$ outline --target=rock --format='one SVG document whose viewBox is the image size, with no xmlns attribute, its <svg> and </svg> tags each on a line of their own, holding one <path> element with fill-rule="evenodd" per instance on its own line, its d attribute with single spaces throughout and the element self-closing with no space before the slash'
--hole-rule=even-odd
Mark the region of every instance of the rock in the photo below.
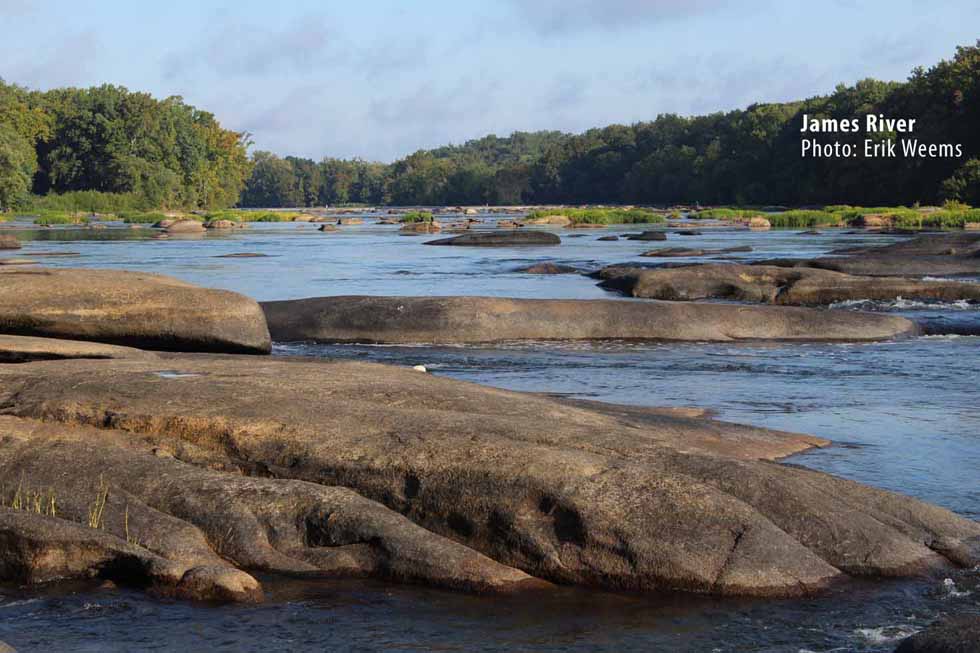
<svg viewBox="0 0 980 653">
<path fill-rule="evenodd" d="M 39 262 L 35 260 L 26 258 L 0 258 L 0 266 L 10 266 L 33 265 L 37 265 Z"/>
<path fill-rule="evenodd" d="M 799 236 L 800 235 L 806 235 L 811 236 L 818 235 L 822 235 L 823 232 L 822 232 L 818 230 L 808 230 L 806 231 L 800 232 Z"/>
<path fill-rule="evenodd" d="M 262 311 L 253 300 L 233 292 L 201 288 L 163 275 L 112 270 L 34 268 L 29 270 L 0 270 L 0 333 L 91 341 L 161 350 L 261 353 L 269 353 L 271 345 Z"/>
<path fill-rule="evenodd" d="M 878 214 L 870 214 L 866 215 L 862 215 L 849 222 L 850 226 L 868 228 L 886 228 L 892 226 L 893 220 L 889 216 Z"/>
<path fill-rule="evenodd" d="M 964 230 L 973 231 L 980 231 L 980 222 L 968 222 L 963 225 Z"/>
<path fill-rule="evenodd" d="M 424 245 L 451 246 L 472 246 L 493 247 L 558 245 L 562 242 L 558 236 L 552 233 L 537 231 L 519 231 L 510 233 L 492 232 L 471 232 L 448 238 L 425 242 Z"/>
<path fill-rule="evenodd" d="M 892 301 L 901 298 L 920 301 L 956 302 L 961 300 L 980 301 L 980 284 L 939 280 L 927 281 L 896 277 L 876 277 L 854 276 L 827 270 L 754 265 L 722 264 L 708 264 L 671 268 L 646 269 L 617 266 L 606 267 L 598 273 L 602 287 L 621 291 L 629 296 L 665 300 L 681 300 L 722 299 L 785 305 L 826 305 L 838 302 L 858 300 Z"/>
<path fill-rule="evenodd" d="M 21 243 L 16 237 L 7 235 L 0 235 L 0 250 L 9 249 L 21 249 Z"/>
<path fill-rule="evenodd" d="M 200 221 L 188 219 L 189 220 L 177 220 L 165 228 L 167 232 L 172 234 L 177 233 L 199 233 L 205 231 L 204 225 Z"/>
<path fill-rule="evenodd" d="M 103 224 L 99 223 L 92 223 L 86 226 L 86 228 L 92 230 L 102 230 L 107 228 L 107 226 Z"/>
<path fill-rule="evenodd" d="M 568 216 L 557 214 L 553 215 L 549 215 L 532 218 L 524 218 L 523 223 L 531 225 L 543 225 L 566 226 L 571 225 L 571 220 Z"/>
<path fill-rule="evenodd" d="M 239 601 L 258 589 L 252 578 L 229 565 L 297 575 L 368 576 L 473 591 L 505 591 L 543 585 L 519 570 L 500 564 L 475 551 L 419 527 L 400 514 L 347 488 L 283 478 L 257 478 L 242 474 L 252 469 L 189 440 L 147 437 L 127 432 L 122 422 L 108 429 L 42 423 L 38 421 L 0 417 L 6 438 L 0 445 L 0 477 L 7 487 L 18 487 L 24 496 L 56 497 L 58 515 L 68 521 L 89 522 L 93 502 L 100 502 L 101 528 L 107 535 L 139 542 L 140 547 L 178 567 L 178 596 Z M 238 372 L 248 375 L 246 361 L 238 360 Z M 167 385 L 177 387 L 191 379 L 172 379 Z"/>
<path fill-rule="evenodd" d="M 496 223 L 496 227 L 504 229 L 516 229 L 521 228 L 525 225 L 522 223 L 510 220 L 501 220 Z"/>
<path fill-rule="evenodd" d="M 263 597 L 258 582 L 246 573 L 230 567 L 218 560 L 214 566 L 201 570 L 167 560 L 144 548 L 102 531 L 49 515 L 0 507 L 0 539 L 4 544 L 0 557 L 0 579 L 25 584 L 35 584 L 74 578 L 105 578 L 120 584 L 148 586 L 160 593 L 202 600 L 259 601 Z M 73 468 L 69 460 L 66 469 Z"/>
<path fill-rule="evenodd" d="M 695 257 L 719 255 L 730 253 L 749 252 L 753 251 L 751 246 L 738 246 L 738 247 L 710 250 L 678 247 L 657 249 L 642 253 L 640 256 L 645 257 Z"/>
<path fill-rule="evenodd" d="M 557 264 L 549 262 L 535 264 L 527 267 L 517 269 L 516 272 L 532 274 L 542 274 L 546 275 L 563 274 L 578 274 L 579 270 L 571 266 Z"/>
<path fill-rule="evenodd" d="M 755 216 L 748 220 L 747 225 L 752 230 L 767 230 L 771 229 L 771 223 L 766 219 L 760 216 Z"/>
<path fill-rule="evenodd" d="M 598 224 L 583 222 L 574 222 L 567 226 L 571 229 L 603 229 L 608 226 L 604 224 Z"/>
<path fill-rule="evenodd" d="M 596 239 L 598 241 L 618 241 L 619 237 L 615 235 L 611 235 L 609 236 L 602 236 Z"/>
<path fill-rule="evenodd" d="M 120 533 L 127 504 L 130 530 L 148 549 L 190 568 L 229 561 L 238 566 L 273 571 L 363 573 L 459 588 L 527 586 L 530 576 L 565 584 L 650 592 L 681 590 L 727 595 L 783 596 L 811 593 L 849 575 L 898 576 L 973 565 L 980 561 L 980 524 L 929 504 L 797 466 L 784 466 L 767 460 L 826 442 L 815 438 L 636 408 L 572 405 L 556 399 L 483 387 L 395 366 L 321 360 L 172 355 L 167 362 L 183 377 L 161 381 L 155 361 L 62 361 L 0 366 L 0 402 L 4 408 L 0 479 L 28 479 L 32 487 L 51 487 L 65 500 L 64 515 L 86 514 L 94 491 L 106 484 L 105 533 Z M 173 451 L 174 457 L 149 454 L 151 446 Z"/>
<path fill-rule="evenodd" d="M 218 220 L 212 220 L 207 222 L 202 226 L 206 229 L 232 229 L 237 228 L 239 224 L 231 220 L 220 219 Z"/>
<path fill-rule="evenodd" d="M 273 338 L 277 341 L 303 341 L 382 343 L 444 343 L 489 342 L 508 340 L 599 339 L 651 339 L 681 341 L 731 341 L 749 339 L 860 341 L 882 340 L 916 333 L 915 324 L 903 318 L 889 315 L 801 308 L 702 304 L 679 302 L 626 302 L 618 300 L 549 300 L 478 297 L 391 297 L 335 296 L 262 303 Z"/>
<path fill-rule="evenodd" d="M 292 220 L 294 222 L 312 222 L 315 218 L 314 216 L 307 214 L 302 214 L 293 217 Z"/>
<path fill-rule="evenodd" d="M 628 240 L 643 241 L 663 241 L 667 240 L 667 234 L 661 231 L 645 231 L 641 233 L 631 234 L 626 236 Z"/>
<path fill-rule="evenodd" d="M 764 265 L 777 265 L 783 267 L 806 267 L 823 269 L 858 275 L 877 276 L 954 276 L 963 275 L 974 276 L 980 274 L 980 233 L 963 231 L 965 232 L 922 235 L 886 246 L 849 248 L 834 250 L 828 256 L 815 259 L 781 259 L 758 262 Z"/>
<path fill-rule="evenodd" d="M 441 230 L 441 225 L 434 221 L 419 221 L 421 222 L 405 223 L 400 229 L 401 232 L 410 233 L 439 233 Z"/>
<path fill-rule="evenodd" d="M 473 208 L 469 208 L 465 209 L 464 214 L 468 216 L 477 215 L 479 211 Z"/>
<path fill-rule="evenodd" d="M 962 614 L 947 617 L 934 623 L 924 630 L 902 641 L 895 650 L 895 653 L 980 653 L 980 615 L 974 614 Z"/>
<path fill-rule="evenodd" d="M 336 225 L 329 223 L 324 223 L 319 226 L 317 230 L 323 232 L 335 232 L 339 230 Z"/>
<path fill-rule="evenodd" d="M 215 258 L 259 258 L 268 257 L 268 255 L 263 253 L 243 252 L 238 253 L 232 253 L 220 255 L 215 256 Z"/>
<path fill-rule="evenodd" d="M 675 232 L 677 235 L 688 236 L 697 236 L 702 235 L 702 231 L 692 230 L 679 230 Z"/>
<path fill-rule="evenodd" d="M 161 220 L 151 225 L 151 229 L 152 228 L 166 229 L 178 222 L 180 220 L 174 219 L 167 219 Z"/>
<path fill-rule="evenodd" d="M 363 224 L 363 219 L 359 218 L 350 217 L 346 218 L 341 218 L 337 220 L 337 225 L 347 225 L 345 226 L 359 225 Z"/>
<path fill-rule="evenodd" d="M 154 358 L 155 354 L 132 348 L 92 342 L 22 336 L 0 335 L 0 363 L 20 363 L 41 360 L 82 358 L 97 359 L 138 358 Z"/>
</svg>

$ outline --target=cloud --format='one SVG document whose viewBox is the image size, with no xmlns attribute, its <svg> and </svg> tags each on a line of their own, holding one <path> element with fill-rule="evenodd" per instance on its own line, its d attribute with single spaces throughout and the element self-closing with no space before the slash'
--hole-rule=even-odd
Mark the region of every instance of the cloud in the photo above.
<svg viewBox="0 0 980 653">
<path fill-rule="evenodd" d="M 644 27 L 677 19 L 701 15 L 726 7 L 727 3 L 722 0 L 510 0 L 532 29 L 543 35 L 554 35 L 580 31 L 603 30 L 617 30 Z"/>
<path fill-rule="evenodd" d="M 91 71 L 95 69 L 101 44 L 94 32 L 85 31 L 66 34 L 58 40 L 57 45 L 38 54 L 33 50 L 25 56 L 8 63 L 5 74 L 9 75 L 9 80 L 34 88 L 51 88 L 65 86 L 79 86 L 92 83 Z"/>
<path fill-rule="evenodd" d="M 269 26 L 245 21 L 233 14 L 219 13 L 205 26 L 200 37 L 187 49 L 169 53 L 163 59 L 163 76 L 166 81 L 196 76 L 202 68 L 222 76 L 253 77 L 286 72 L 312 72 L 331 54 L 334 36 L 325 16 L 317 14 L 299 16 L 283 26 Z"/>
</svg>

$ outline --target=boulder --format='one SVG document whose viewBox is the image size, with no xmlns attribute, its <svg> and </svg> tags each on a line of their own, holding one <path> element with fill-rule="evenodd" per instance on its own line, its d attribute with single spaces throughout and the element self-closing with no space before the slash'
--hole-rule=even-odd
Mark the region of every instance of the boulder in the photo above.
<svg viewBox="0 0 980 653">
<path fill-rule="evenodd" d="M 210 220 L 203 225 L 205 229 L 232 229 L 237 228 L 239 224 L 231 220 L 220 219 L 216 220 Z"/>
<path fill-rule="evenodd" d="M 819 341 L 870 341 L 916 334 L 914 323 L 892 315 L 786 307 L 747 306 L 677 302 L 627 302 L 619 300 L 550 300 L 480 297 L 396 297 L 336 296 L 262 303 L 272 335 L 276 341 L 304 341 L 383 343 L 465 343 L 513 340 L 600 339 L 648 339 L 682 341 L 727 341 L 763 339 Z"/>
<path fill-rule="evenodd" d="M 471 232 L 448 238 L 425 242 L 424 245 L 451 246 L 497 247 L 520 246 L 535 246 L 558 245 L 562 242 L 558 236 L 552 233 L 537 231 L 517 231 L 513 232 Z"/>
<path fill-rule="evenodd" d="M 708 264 L 669 268 L 648 269 L 613 265 L 598 272 L 602 287 L 620 291 L 632 297 L 666 300 L 682 300 L 721 299 L 787 305 L 825 305 L 843 301 L 864 300 L 890 301 L 902 298 L 911 300 L 953 302 L 964 300 L 980 302 L 980 284 L 940 280 L 920 280 L 898 277 L 855 276 L 828 270 L 755 265 L 721 264 Z"/>
<path fill-rule="evenodd" d="M 927 628 L 902 641 L 895 650 L 895 653 L 976 653 L 980 652 L 980 614 L 961 614 L 947 617 L 934 623 Z"/>
<path fill-rule="evenodd" d="M 264 353 L 270 352 L 270 341 L 262 311 L 253 300 L 233 292 L 201 288 L 163 275 L 113 270 L 32 268 L 0 270 L 0 333 L 91 341 L 159 350 Z"/>
<path fill-rule="evenodd" d="M 598 241 L 618 241 L 619 237 L 615 235 L 611 235 L 609 236 L 602 236 L 596 239 Z"/>
<path fill-rule="evenodd" d="M 771 229 L 771 223 L 766 219 L 760 216 L 756 216 L 749 219 L 747 223 L 748 227 L 752 230 L 767 230 Z"/>
<path fill-rule="evenodd" d="M 572 221 L 568 216 L 557 214 L 553 215 L 549 215 L 532 218 L 524 218 L 523 223 L 530 225 L 543 225 L 566 226 L 570 225 Z"/>
<path fill-rule="evenodd" d="M 167 232 L 172 234 L 177 233 L 199 233 L 205 231 L 205 228 L 203 224 L 196 220 L 189 219 L 185 220 L 178 220 L 170 224 L 165 228 Z"/>
<path fill-rule="evenodd" d="M 345 225 L 350 226 L 355 225 L 359 225 L 363 224 L 363 219 L 354 217 L 348 217 L 346 218 L 341 218 L 337 220 L 337 225 Z"/>
<path fill-rule="evenodd" d="M 661 231 L 644 231 L 644 232 L 625 235 L 628 240 L 643 241 L 663 241 L 667 240 L 667 234 Z"/>
<path fill-rule="evenodd" d="M 302 214 L 293 217 L 291 221 L 296 222 L 312 222 L 316 217 L 308 214 Z"/>
<path fill-rule="evenodd" d="M 971 231 L 980 231 L 980 222 L 968 222 L 963 225 L 964 230 Z"/>
<path fill-rule="evenodd" d="M 0 235 L 0 250 L 9 249 L 21 249 L 21 243 L 16 237 L 7 235 Z"/>
<path fill-rule="evenodd" d="M 557 274 L 577 274 L 581 271 L 574 267 L 550 262 L 544 262 L 517 269 L 517 272 L 532 274 L 554 275 Z"/>
<path fill-rule="evenodd" d="M 464 210 L 464 215 L 470 216 L 475 215 L 479 213 L 477 209 L 473 208 L 468 208 Z"/>
<path fill-rule="evenodd" d="M 22 336 L 0 335 L 0 363 L 19 363 L 42 360 L 84 358 L 95 359 L 140 358 L 154 358 L 155 354 L 134 348 L 82 341 Z"/>
<path fill-rule="evenodd" d="M 181 377 L 160 379 L 160 361 L 62 361 L 0 366 L 0 401 L 5 413 L 0 451 L 0 479 L 55 491 L 66 519 L 86 516 L 93 497 L 103 497 L 105 534 L 129 533 L 155 554 L 191 568 L 223 563 L 272 571 L 358 573 L 462 588 L 527 586 L 530 576 L 558 583 L 647 592 L 680 590 L 727 595 L 782 596 L 816 592 L 848 576 L 892 576 L 942 571 L 980 562 L 980 524 L 933 505 L 808 469 L 774 463 L 771 459 L 823 443 L 821 439 L 638 408 L 571 404 L 558 399 L 489 388 L 393 366 L 325 360 L 173 355 L 166 362 Z"/>
<path fill-rule="evenodd" d="M 338 231 L 338 227 L 331 223 L 324 223 L 319 226 L 317 230 L 323 232 L 334 232 Z"/>
<path fill-rule="evenodd" d="M 405 223 L 400 229 L 401 232 L 408 233 L 439 233 L 441 230 L 441 225 L 434 221 L 418 221 L 420 222 L 409 223 Z"/>
</svg>

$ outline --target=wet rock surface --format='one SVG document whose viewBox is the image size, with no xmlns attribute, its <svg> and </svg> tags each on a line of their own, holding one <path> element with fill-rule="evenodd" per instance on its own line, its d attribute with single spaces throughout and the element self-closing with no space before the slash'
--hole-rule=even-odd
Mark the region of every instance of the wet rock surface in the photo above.
<svg viewBox="0 0 980 653">
<path fill-rule="evenodd" d="M 273 339 L 280 341 L 311 340 L 329 342 L 393 343 L 446 343 L 538 339 L 651 339 L 685 341 L 728 341 L 752 339 L 869 341 L 914 334 L 917 327 L 907 319 L 888 315 L 791 307 L 773 307 L 677 302 L 627 302 L 619 300 L 546 300 L 481 297 L 403 297 L 337 296 L 262 303 Z"/>
<path fill-rule="evenodd" d="M 901 642 L 895 650 L 895 653 L 976 653 L 980 652 L 980 614 L 969 614 L 952 616 L 938 621 L 922 631 Z"/>
<path fill-rule="evenodd" d="M 553 233 L 538 231 L 516 230 L 504 232 L 471 232 L 452 237 L 425 242 L 424 245 L 443 246 L 458 246 L 491 247 L 557 245 L 561 243 L 560 237 Z"/>
</svg>

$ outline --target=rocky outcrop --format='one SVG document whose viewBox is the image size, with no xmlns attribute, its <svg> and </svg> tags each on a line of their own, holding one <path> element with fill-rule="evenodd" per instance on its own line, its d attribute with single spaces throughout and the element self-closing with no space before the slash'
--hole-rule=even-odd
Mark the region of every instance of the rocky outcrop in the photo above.
<svg viewBox="0 0 980 653">
<path fill-rule="evenodd" d="M 119 583 L 147 587 L 157 593 L 184 599 L 253 602 L 262 600 L 262 592 L 258 582 L 251 576 L 220 561 L 213 565 L 192 567 L 165 559 L 142 547 L 96 528 L 90 528 L 46 514 L 29 510 L 0 507 L 0 580 L 22 584 L 32 584 L 78 578 L 102 578 Z"/>
<path fill-rule="evenodd" d="M 654 231 L 646 231 L 639 233 L 629 234 L 625 235 L 628 240 L 641 241 L 663 241 L 667 240 L 667 236 L 665 232 L 661 231 Z"/>
<path fill-rule="evenodd" d="M 0 250 L 21 249 L 21 245 L 19 240 L 15 237 L 6 235 L 0 235 Z"/>
<path fill-rule="evenodd" d="M 502 591 L 543 585 L 522 572 L 497 563 L 468 548 L 427 531 L 397 513 L 348 489 L 294 480 L 244 476 L 236 465 L 208 451 L 212 445 L 176 440 L 149 441 L 114 429 L 107 430 L 0 417 L 5 439 L 0 446 L 0 480 L 30 502 L 39 495 L 41 512 L 55 504 L 57 515 L 65 521 L 84 524 L 138 546 L 184 569 L 215 570 L 240 568 L 294 574 L 369 576 L 475 591 Z M 208 579 L 198 571 L 193 576 L 198 583 Z M 8 506 L 15 496 L 2 497 Z"/>
<path fill-rule="evenodd" d="M 439 233 L 442 228 L 440 224 L 434 221 L 418 221 L 420 222 L 408 223 L 404 223 L 400 229 L 401 232 L 408 233 L 424 234 L 427 233 Z"/>
<path fill-rule="evenodd" d="M 976 653 L 980 652 L 980 615 L 974 614 L 962 614 L 944 618 L 934 623 L 924 630 L 902 641 L 895 650 L 895 653 Z"/>
<path fill-rule="evenodd" d="M 163 275 L 112 270 L 34 268 L 29 270 L 0 270 L 0 333 L 91 341 L 159 350 L 247 353 L 269 353 L 271 345 L 262 311 L 253 300 L 233 292 L 201 288 Z"/>
<path fill-rule="evenodd" d="M 632 302 L 617 300 L 545 300 L 478 297 L 393 297 L 339 296 L 262 303 L 273 338 L 278 341 L 314 340 L 332 342 L 395 343 L 454 343 L 533 339 L 650 339 L 684 341 L 728 341 L 750 339 L 865 341 L 886 339 L 915 333 L 916 327 L 908 319 L 887 315 L 788 307 L 772 307 L 674 302 Z"/>
<path fill-rule="evenodd" d="M 571 224 L 572 221 L 567 215 L 555 214 L 523 219 L 524 224 L 531 225 L 567 226 Z"/>
<path fill-rule="evenodd" d="M 558 245 L 562 242 L 558 235 L 546 232 L 521 230 L 512 232 L 471 232 L 452 237 L 426 242 L 425 245 L 448 246 L 472 246 L 493 247 L 526 246 Z"/>
<path fill-rule="evenodd" d="M 96 359 L 134 358 L 155 358 L 153 353 L 134 348 L 91 342 L 22 336 L 0 335 L 0 363 L 19 363 L 44 360 L 83 358 Z"/>
<path fill-rule="evenodd" d="M 484 387 L 390 366 L 317 360 L 174 355 L 166 362 L 180 377 L 160 379 L 160 362 L 75 360 L 0 366 L 0 405 L 7 416 L 0 448 L 0 476 L 39 489 L 54 488 L 63 517 L 85 516 L 92 496 L 103 497 L 105 532 L 118 534 L 126 524 L 144 548 L 184 566 L 207 567 L 216 556 L 247 568 L 365 573 L 437 584 L 442 572 L 446 585 L 526 586 L 527 574 L 554 582 L 642 591 L 683 590 L 730 595 L 796 595 L 816 591 L 847 575 L 891 576 L 973 565 L 980 561 L 980 524 L 922 502 L 799 467 L 765 461 L 820 441 L 702 418 L 635 409 L 571 405 L 560 400 Z"/>
<path fill-rule="evenodd" d="M 205 229 L 233 229 L 243 225 L 231 220 L 221 219 L 211 220 L 203 224 Z"/>
<path fill-rule="evenodd" d="M 963 300 L 980 301 L 980 284 L 940 280 L 920 280 L 897 277 L 855 276 L 821 269 L 791 268 L 729 264 L 709 264 L 657 269 L 614 266 L 605 268 L 598 273 L 602 287 L 619 291 L 634 297 L 669 300 L 723 299 L 786 305 L 823 305 L 852 300 L 873 300 L 890 301 L 899 298 L 922 301 L 953 302 Z"/>
<path fill-rule="evenodd" d="M 784 259 L 759 262 L 764 265 L 778 265 L 784 267 L 809 267 L 867 276 L 974 276 L 980 274 L 980 233 L 966 231 L 958 233 L 924 235 L 885 246 L 872 247 L 846 248 L 832 251 L 829 256 L 813 259 Z"/>
</svg>

